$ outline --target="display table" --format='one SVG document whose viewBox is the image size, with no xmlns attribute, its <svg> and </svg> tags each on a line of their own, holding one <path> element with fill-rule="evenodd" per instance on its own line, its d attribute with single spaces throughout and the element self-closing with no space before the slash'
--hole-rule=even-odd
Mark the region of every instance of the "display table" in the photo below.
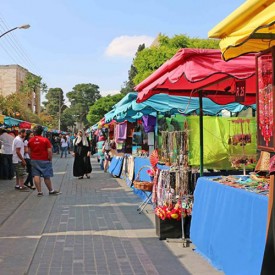
<svg viewBox="0 0 275 275">
<path fill-rule="evenodd" d="M 207 177 L 202 177 L 198 179 L 194 195 L 194 202 L 191 227 L 191 239 L 196 248 L 197 252 L 209 259 L 213 266 L 224 271 L 226 275 L 259 275 L 261 268 L 265 244 L 267 217 L 267 206 L 268 198 L 264 196 L 220 184 L 212 181 Z"/>
</svg>

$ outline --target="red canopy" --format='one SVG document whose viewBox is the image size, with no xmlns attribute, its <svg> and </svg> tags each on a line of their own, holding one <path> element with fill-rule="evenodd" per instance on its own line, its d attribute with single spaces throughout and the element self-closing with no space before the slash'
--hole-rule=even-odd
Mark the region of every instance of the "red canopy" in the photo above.
<svg viewBox="0 0 275 275">
<path fill-rule="evenodd" d="M 24 121 L 20 123 L 19 126 L 20 129 L 31 129 L 31 123 Z"/>
<path fill-rule="evenodd" d="M 142 102 L 157 93 L 166 93 L 174 95 L 191 96 L 199 96 L 198 91 L 203 90 L 203 96 L 209 98 L 220 105 L 231 103 L 236 101 L 236 82 L 239 80 L 245 80 L 245 97 L 241 103 L 245 105 L 250 105 L 256 103 L 256 96 L 255 55 L 251 54 L 233 59 L 233 60 L 226 62 L 221 59 L 221 54 L 220 50 L 204 49 L 191 49 L 185 48 L 179 50 L 171 59 L 167 61 L 159 68 L 147 78 L 134 88 L 138 93 L 137 102 Z"/>
</svg>

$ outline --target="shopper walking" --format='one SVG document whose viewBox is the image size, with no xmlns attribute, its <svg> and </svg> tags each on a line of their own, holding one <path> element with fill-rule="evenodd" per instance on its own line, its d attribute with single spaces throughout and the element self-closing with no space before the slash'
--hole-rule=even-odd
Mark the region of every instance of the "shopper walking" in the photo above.
<svg viewBox="0 0 275 275">
<path fill-rule="evenodd" d="M 66 135 L 63 135 L 60 142 L 61 144 L 61 158 L 62 158 L 64 154 L 65 158 L 67 158 L 68 148 L 68 143 Z"/>
<path fill-rule="evenodd" d="M 74 140 L 73 145 L 74 143 L 73 151 L 72 155 L 74 156 L 73 172 L 73 176 L 78 177 L 78 179 L 83 179 L 83 178 L 85 174 L 87 178 L 90 178 L 90 173 L 92 172 L 92 168 L 90 160 L 91 151 L 90 142 L 89 140 L 81 130 L 78 133 L 77 138 Z"/>
<path fill-rule="evenodd" d="M 51 177 L 53 177 L 52 158 L 52 147 L 50 142 L 48 138 L 42 137 L 43 129 L 42 125 L 37 125 L 34 129 L 34 134 L 35 136 L 30 139 L 28 144 L 30 157 L 31 158 L 32 172 L 35 185 L 38 192 L 38 196 L 43 196 L 41 185 L 41 177 L 44 177 L 44 182 L 49 192 L 49 195 L 58 195 L 62 193 L 54 189 L 51 181 Z"/>
<path fill-rule="evenodd" d="M 29 154 L 29 150 L 28 145 L 29 139 L 33 137 L 34 135 L 32 131 L 28 130 L 26 133 L 26 136 L 24 142 L 24 158 L 26 162 L 26 166 L 28 175 L 24 183 L 24 185 L 28 187 L 33 190 L 35 190 L 35 187 L 33 181 L 32 169 L 31 162 Z"/>
<path fill-rule="evenodd" d="M 26 174 L 26 162 L 24 158 L 24 139 L 26 135 L 26 133 L 25 129 L 20 129 L 17 136 L 14 138 L 12 146 L 12 150 L 13 154 L 12 159 L 16 176 L 16 183 L 15 188 L 21 191 L 28 191 L 27 187 L 24 185 L 24 181 Z"/>
<path fill-rule="evenodd" d="M 1 173 L 1 179 L 11 179 L 14 177 L 13 160 L 12 162 L 13 157 L 12 146 L 14 138 L 12 135 L 8 134 L 6 130 L 0 128 L 0 140 L 2 145 L 1 148 L 2 153 L 1 154 L 1 164 L 0 171 L 1 169 L 0 175 Z"/>
</svg>

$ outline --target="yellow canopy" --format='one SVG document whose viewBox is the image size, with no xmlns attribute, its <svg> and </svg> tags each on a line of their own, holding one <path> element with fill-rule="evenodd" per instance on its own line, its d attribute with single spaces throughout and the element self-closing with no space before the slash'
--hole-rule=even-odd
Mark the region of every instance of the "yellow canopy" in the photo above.
<svg viewBox="0 0 275 275">
<path fill-rule="evenodd" d="M 0 123 L 3 124 L 4 122 L 4 118 L 5 116 L 0 114 Z"/>
<path fill-rule="evenodd" d="M 275 45 L 275 4 L 274 0 L 248 0 L 211 30 L 209 31 L 208 36 L 211 38 L 217 38 L 221 39 L 220 46 L 224 60 L 228 60 L 250 52 L 259 52 L 267 49 Z"/>
</svg>

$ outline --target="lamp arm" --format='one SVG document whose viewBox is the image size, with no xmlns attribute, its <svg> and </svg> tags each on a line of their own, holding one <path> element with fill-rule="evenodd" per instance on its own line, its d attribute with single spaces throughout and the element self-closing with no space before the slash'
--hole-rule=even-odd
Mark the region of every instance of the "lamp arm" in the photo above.
<svg viewBox="0 0 275 275">
<path fill-rule="evenodd" d="M 14 27 L 16 28 L 13 28 L 7 31 L 0 35 L 0 38 L 10 32 L 17 29 L 19 27 Z"/>
</svg>

